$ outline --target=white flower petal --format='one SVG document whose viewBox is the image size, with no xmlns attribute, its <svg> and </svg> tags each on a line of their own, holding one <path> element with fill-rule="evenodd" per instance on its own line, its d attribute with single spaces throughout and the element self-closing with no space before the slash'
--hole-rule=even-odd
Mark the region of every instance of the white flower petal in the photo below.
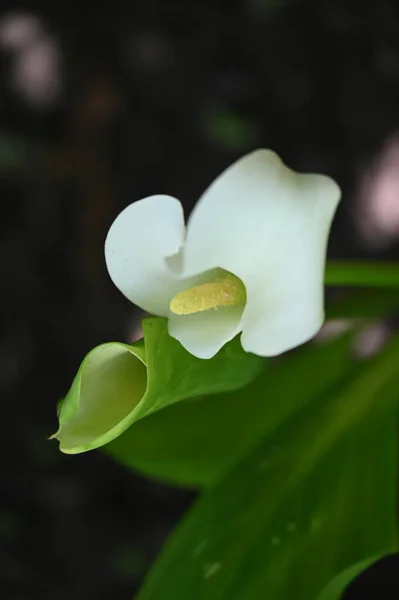
<svg viewBox="0 0 399 600">
<path fill-rule="evenodd" d="M 265 356 L 272 356 L 280 354 L 309 340 L 318 332 L 324 321 L 324 277 L 326 250 L 331 223 L 340 198 L 340 189 L 330 178 L 316 175 L 297 175 L 297 189 L 286 202 L 286 221 L 281 233 L 281 239 L 277 237 L 272 241 L 272 252 L 263 263 L 259 261 L 259 269 L 246 283 L 246 276 L 242 277 L 247 289 L 247 304 L 242 318 L 243 332 L 241 340 L 243 347 L 246 351 Z"/>
<path fill-rule="evenodd" d="M 204 359 L 212 358 L 225 344 L 236 336 L 241 330 L 241 316 L 243 311 L 243 307 L 231 307 L 214 310 L 209 310 L 189 315 L 176 315 L 170 312 L 169 319 L 169 334 L 180 342 L 186 350 L 196 357 Z"/>
<path fill-rule="evenodd" d="M 147 312 L 160 316 L 168 316 L 169 302 L 175 293 L 181 289 L 176 278 L 167 266 L 165 258 L 178 252 L 184 241 L 185 231 L 184 217 L 181 204 L 177 199 L 164 195 L 155 195 L 133 203 L 120 213 L 110 228 L 105 245 L 105 255 L 108 271 L 115 285 L 127 298 Z"/>
<path fill-rule="evenodd" d="M 340 198 L 340 190 L 334 181 L 325 176 L 297 174 L 283 164 L 276 154 L 268 150 L 259 150 L 244 157 L 229 168 L 211 185 L 199 201 L 189 221 L 183 259 L 183 272 L 186 277 L 213 267 L 224 268 L 241 278 L 246 287 L 247 303 L 242 319 L 243 332 L 242 343 L 245 350 L 267 356 L 276 355 L 304 342 L 316 333 L 323 321 L 323 285 L 325 253 L 330 225 Z"/>
<path fill-rule="evenodd" d="M 293 258 L 290 266 L 281 266 L 282 274 L 268 285 L 263 282 L 254 294 L 248 296 L 248 301 L 242 318 L 243 330 L 241 341 L 244 350 L 263 356 L 275 356 L 287 351 L 311 339 L 320 329 L 324 320 L 324 288 L 323 284 L 324 262 L 324 254 L 318 260 L 314 253 L 307 257 L 299 245 L 295 245 L 298 254 Z M 276 260 L 276 270 L 280 261 Z"/>
</svg>

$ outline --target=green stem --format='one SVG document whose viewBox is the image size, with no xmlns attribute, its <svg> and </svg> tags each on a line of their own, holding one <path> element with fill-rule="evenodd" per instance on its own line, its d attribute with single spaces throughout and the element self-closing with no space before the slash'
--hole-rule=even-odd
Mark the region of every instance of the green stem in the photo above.
<svg viewBox="0 0 399 600">
<path fill-rule="evenodd" d="M 325 281 L 326 285 L 337 286 L 355 286 L 368 287 L 393 288 L 399 289 L 399 264 L 394 263 L 362 262 L 349 262 L 329 261 L 326 268 Z"/>
</svg>

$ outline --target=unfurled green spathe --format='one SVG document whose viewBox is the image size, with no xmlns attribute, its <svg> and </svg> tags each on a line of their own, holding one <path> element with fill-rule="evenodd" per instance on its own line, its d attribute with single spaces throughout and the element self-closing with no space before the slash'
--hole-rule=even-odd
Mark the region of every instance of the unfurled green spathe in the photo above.
<svg viewBox="0 0 399 600">
<path fill-rule="evenodd" d="M 52 437 L 60 440 L 60 449 L 67 453 L 81 452 L 104 444 L 124 431 L 129 425 L 125 421 L 141 402 L 147 388 L 147 370 L 144 361 L 144 348 L 139 346 L 130 346 L 119 343 L 108 343 L 93 349 L 84 360 L 77 374 L 70 391 L 61 406 L 59 417 L 60 428 Z"/>
<path fill-rule="evenodd" d="M 189 353 L 167 333 L 167 320 L 155 317 L 143 320 L 144 340 L 131 345 L 116 343 L 104 344 L 92 350 L 84 360 L 67 395 L 62 404 L 59 416 L 60 427 L 52 437 L 59 440 L 61 451 L 71 454 L 83 452 L 103 446 L 120 435 L 136 421 L 178 401 L 203 395 L 235 390 L 248 384 L 259 372 L 264 360 L 243 351 L 237 338 L 229 343 L 212 359 L 205 361 L 198 359 Z"/>
</svg>

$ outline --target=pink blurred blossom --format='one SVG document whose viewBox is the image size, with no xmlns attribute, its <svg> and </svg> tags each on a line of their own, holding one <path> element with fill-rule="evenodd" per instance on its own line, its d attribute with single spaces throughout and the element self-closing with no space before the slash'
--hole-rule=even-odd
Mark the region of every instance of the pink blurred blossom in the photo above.
<svg viewBox="0 0 399 600">
<path fill-rule="evenodd" d="M 337 318 L 333 319 L 330 319 L 326 321 L 316 336 L 314 341 L 321 343 L 325 343 L 330 342 L 348 331 L 354 327 L 355 321 L 354 319 Z"/>
<path fill-rule="evenodd" d="M 38 107 L 45 108 L 57 101 L 62 90 L 60 63 L 60 52 L 58 43 L 52 35 L 48 33 L 39 19 L 34 15 L 27 12 L 10 12 L 0 19 L 0 46 L 12 52 L 11 77 L 11 84 L 15 91 L 25 98 L 30 104 Z"/>
<path fill-rule="evenodd" d="M 356 225 L 361 236 L 367 245 L 375 248 L 388 246 L 399 237 L 399 134 L 395 134 L 386 144 L 381 153 L 362 178 L 356 209 Z"/>
<path fill-rule="evenodd" d="M 16 51 L 21 50 L 32 44 L 38 38 L 43 34 L 43 30 L 40 20 L 34 15 L 27 12 L 11 12 L 0 18 L 0 46 L 6 49 Z"/>
<path fill-rule="evenodd" d="M 370 358 L 379 352 L 385 345 L 391 336 L 391 331 L 388 325 L 382 321 L 371 323 L 364 327 L 358 334 L 355 341 L 355 357 L 363 359 Z"/>
<path fill-rule="evenodd" d="M 16 60 L 13 71 L 12 80 L 14 88 L 20 92 L 31 103 L 38 106 L 46 106 L 54 103 L 59 97 L 61 90 L 60 72 L 59 63 L 59 49 L 55 40 L 48 36 L 44 36 L 25 51 L 22 51 Z"/>
</svg>

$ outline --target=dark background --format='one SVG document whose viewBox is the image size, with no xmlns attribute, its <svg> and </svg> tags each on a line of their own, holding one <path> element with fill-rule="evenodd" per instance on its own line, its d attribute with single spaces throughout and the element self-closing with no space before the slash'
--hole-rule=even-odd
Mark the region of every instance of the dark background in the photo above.
<svg viewBox="0 0 399 600">
<path fill-rule="evenodd" d="M 274 148 L 293 169 L 330 173 L 341 184 L 344 194 L 331 241 L 330 256 L 343 258 L 358 257 L 398 258 L 399 229 L 399 6 L 395 0 L 354 1 L 348 0 L 152 0 L 106 1 L 91 9 L 73 1 L 2 3 L 0 13 L 0 270 L 1 292 L 0 389 L 1 393 L 0 550 L 0 596 L 8 600 L 130 599 L 164 540 L 193 498 L 193 492 L 172 489 L 129 473 L 98 452 L 72 457 L 62 455 L 47 437 L 57 429 L 56 404 L 66 392 L 83 356 L 96 344 L 111 340 L 129 341 L 136 336 L 140 315 L 110 283 L 103 258 L 103 243 L 109 225 L 123 207 L 146 194 L 165 193 L 180 197 L 188 211 L 212 178 L 242 153 L 260 146 Z M 365 585 L 372 597 L 388 597 L 387 584 L 396 581 L 397 562 L 389 560 L 373 569 L 373 584 Z M 366 598 L 364 587 L 358 586 L 345 599 Z"/>
</svg>

